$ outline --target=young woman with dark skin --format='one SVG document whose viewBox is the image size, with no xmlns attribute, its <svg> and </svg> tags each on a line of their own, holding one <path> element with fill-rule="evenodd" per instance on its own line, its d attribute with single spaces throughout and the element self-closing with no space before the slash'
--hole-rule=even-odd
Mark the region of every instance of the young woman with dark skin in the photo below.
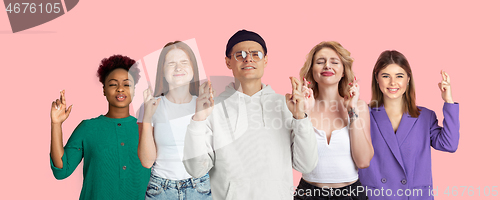
<svg viewBox="0 0 500 200">
<path fill-rule="evenodd" d="M 103 93 L 108 102 L 108 110 L 106 114 L 90 119 L 82 121 L 75 130 L 64 147 L 62 140 L 62 124 L 68 118 L 73 106 L 67 106 L 64 90 L 60 92 L 60 98 L 52 102 L 51 111 L 51 166 L 54 176 L 58 179 L 63 179 L 71 175 L 80 162 L 84 158 L 83 175 L 84 179 L 80 199 L 143 199 L 149 177 L 150 170 L 141 166 L 137 153 L 138 139 L 138 127 L 136 123 L 137 119 L 129 114 L 129 106 L 134 95 L 134 86 L 139 77 L 139 70 L 134 66 L 135 61 L 125 56 L 115 55 L 101 61 L 98 71 L 98 77 L 103 86 Z"/>
</svg>

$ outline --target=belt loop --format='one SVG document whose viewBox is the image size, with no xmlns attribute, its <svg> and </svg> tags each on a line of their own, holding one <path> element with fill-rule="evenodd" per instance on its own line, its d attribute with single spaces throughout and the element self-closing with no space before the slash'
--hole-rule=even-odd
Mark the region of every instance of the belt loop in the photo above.
<svg viewBox="0 0 500 200">
<path fill-rule="evenodd" d="M 168 187 L 169 179 L 165 179 L 165 183 L 164 187 L 165 191 Z"/>
<path fill-rule="evenodd" d="M 193 179 L 193 178 L 190 178 L 193 188 L 197 187 L 196 186 L 196 184 Z"/>
</svg>

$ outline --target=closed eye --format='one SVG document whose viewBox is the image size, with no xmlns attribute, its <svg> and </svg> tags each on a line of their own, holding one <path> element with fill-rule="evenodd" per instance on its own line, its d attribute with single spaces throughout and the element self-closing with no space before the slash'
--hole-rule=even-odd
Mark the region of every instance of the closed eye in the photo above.
<svg viewBox="0 0 500 200">
<path fill-rule="evenodd" d="M 317 60 L 316 63 L 316 64 L 320 64 L 320 65 L 325 63 L 325 59 L 321 58 Z"/>
</svg>

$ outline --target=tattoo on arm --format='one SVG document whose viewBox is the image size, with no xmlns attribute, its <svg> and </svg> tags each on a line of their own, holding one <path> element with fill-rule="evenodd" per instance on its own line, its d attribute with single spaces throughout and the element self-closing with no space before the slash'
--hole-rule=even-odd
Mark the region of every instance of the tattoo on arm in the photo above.
<svg viewBox="0 0 500 200">
<path fill-rule="evenodd" d="M 355 109 L 354 108 L 350 108 L 348 111 L 348 113 L 351 123 L 359 117 Z"/>
</svg>

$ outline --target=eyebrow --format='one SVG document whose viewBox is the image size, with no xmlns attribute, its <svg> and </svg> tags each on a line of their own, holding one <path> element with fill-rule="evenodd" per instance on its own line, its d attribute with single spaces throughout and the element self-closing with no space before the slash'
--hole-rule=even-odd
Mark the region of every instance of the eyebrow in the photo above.
<svg viewBox="0 0 500 200">
<path fill-rule="evenodd" d="M 324 57 L 320 57 L 315 60 L 323 59 L 327 60 L 328 59 Z M 332 57 L 331 59 L 335 60 L 340 61 L 340 59 Z"/>
<path fill-rule="evenodd" d="M 256 49 L 252 50 L 248 49 L 250 50 L 235 50 L 234 53 L 243 51 L 248 52 L 255 52 L 259 51 L 263 52 L 263 50 Z"/>
<path fill-rule="evenodd" d="M 388 73 L 383 73 L 380 75 L 391 75 Z M 403 73 L 398 73 L 395 75 L 406 75 Z"/>
<path fill-rule="evenodd" d="M 111 79 L 107 82 L 115 81 L 119 81 L 116 79 Z M 130 79 L 125 79 L 122 81 L 130 81 Z"/>
</svg>

